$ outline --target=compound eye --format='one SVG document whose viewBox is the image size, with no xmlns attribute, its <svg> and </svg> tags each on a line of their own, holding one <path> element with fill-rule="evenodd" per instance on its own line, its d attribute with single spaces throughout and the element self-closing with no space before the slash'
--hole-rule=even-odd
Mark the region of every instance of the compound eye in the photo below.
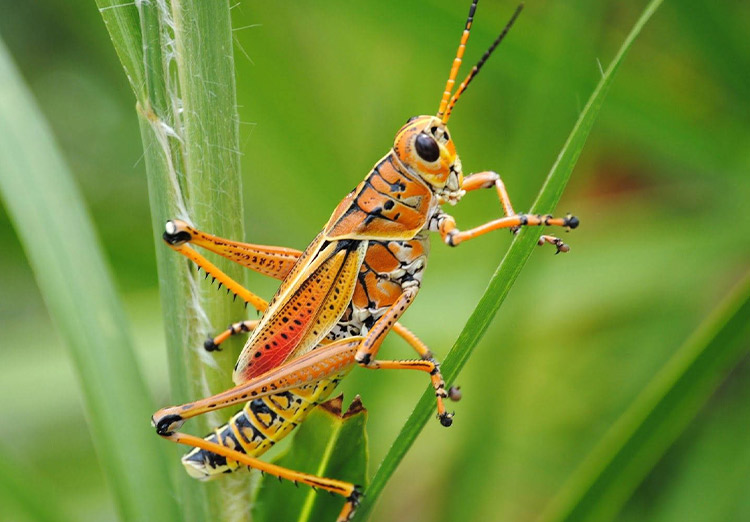
<svg viewBox="0 0 750 522">
<path fill-rule="evenodd" d="M 435 162 L 440 156 L 440 151 L 437 142 L 430 136 L 424 133 L 421 133 L 417 136 L 415 145 L 417 153 L 422 159 L 428 162 Z"/>
<path fill-rule="evenodd" d="M 411 116 L 406 122 L 406 124 L 408 124 L 418 119 L 418 116 Z"/>
</svg>

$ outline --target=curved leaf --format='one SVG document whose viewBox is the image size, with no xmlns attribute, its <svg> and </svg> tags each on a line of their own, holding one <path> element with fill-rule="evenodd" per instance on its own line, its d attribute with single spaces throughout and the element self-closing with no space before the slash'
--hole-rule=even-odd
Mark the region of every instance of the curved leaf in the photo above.
<svg viewBox="0 0 750 522">
<path fill-rule="evenodd" d="M 481 339 L 536 245 L 543 231 L 539 228 L 526 228 L 515 238 L 508 252 L 493 275 L 485 292 L 442 365 L 443 375 L 448 383 L 453 382 Z M 645 9 L 622 45 L 586 104 L 549 174 L 532 208 L 532 213 L 546 213 L 552 211 L 560 198 L 619 67 L 638 34 L 663 0 L 652 0 Z M 433 417 L 434 401 L 434 391 L 430 387 L 420 399 L 377 471 L 354 520 L 365 520 L 388 480 L 426 423 Z"/>
<path fill-rule="evenodd" d="M 92 435 L 102 466 L 117 500 L 123 520 L 176 520 L 176 506 L 166 473 L 164 450 L 148 423 L 153 407 L 136 362 L 122 306 L 81 196 L 42 115 L 25 87 L 4 46 L 0 41 L 0 186 L 0 194 L 21 241 L 50 314 L 68 347 L 81 383 Z"/>
<path fill-rule="evenodd" d="M 614 425 L 569 481 L 542 518 L 544 522 L 599 520 L 610 520 L 619 510 L 648 472 L 700 410 L 729 372 L 750 350 L 750 280 L 749 275 L 697 330 L 653 379 Z"/>
</svg>

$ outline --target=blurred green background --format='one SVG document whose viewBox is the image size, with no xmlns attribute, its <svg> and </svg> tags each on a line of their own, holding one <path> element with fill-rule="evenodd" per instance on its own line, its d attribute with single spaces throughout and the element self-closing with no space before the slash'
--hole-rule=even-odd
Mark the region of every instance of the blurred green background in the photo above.
<svg viewBox="0 0 750 522">
<path fill-rule="evenodd" d="M 557 257 L 549 247 L 534 255 L 459 380 L 464 395 L 451 430 L 429 424 L 392 479 L 374 513 L 373 520 L 533 520 L 627 405 L 750 266 L 750 79 L 750 5 L 737 1 L 686 0 L 666 3 L 640 36 L 621 70 L 557 212 L 578 214 L 583 225 L 565 238 L 573 251 Z M 394 133 L 410 115 L 435 112 L 469 2 L 381 0 L 377 2 L 240 2 L 233 8 L 247 241 L 303 248 L 325 222 L 335 205 L 389 148 Z M 125 301 L 155 405 L 170 404 L 163 334 L 141 144 L 132 94 L 93 2 L 0 0 L 0 33 L 46 115 L 85 196 Z M 519 212 L 531 203 L 588 96 L 646 2 L 530 2 L 513 31 L 455 109 L 450 127 L 466 172 L 492 169 L 500 172 Z M 72 520 L 114 520 L 116 515 L 93 451 L 72 366 L 51 324 L 20 245 L 4 211 L 0 208 L 0 451 L 57 494 Z M 750 520 L 750 362 L 743 362 L 628 502 L 617 520 Z M 435 240 L 421 295 L 404 320 L 441 358 L 451 346 L 511 239 L 501 232 L 449 250 Z M 426 384 L 422 375 L 356 370 L 342 387 L 348 399 L 359 392 L 368 411 L 372 467 L 382 458 Z M 512 3 L 485 0 L 480 7 L 465 61 L 475 61 L 511 13 Z M 452 211 L 464 228 L 498 216 L 499 206 L 493 193 L 471 194 Z M 277 283 L 253 275 L 251 288 L 270 297 Z M 388 339 L 384 352 L 397 357 L 410 353 L 396 337 Z M 22 515 L 0 507 L 0 520 L 23 520 Z"/>
</svg>

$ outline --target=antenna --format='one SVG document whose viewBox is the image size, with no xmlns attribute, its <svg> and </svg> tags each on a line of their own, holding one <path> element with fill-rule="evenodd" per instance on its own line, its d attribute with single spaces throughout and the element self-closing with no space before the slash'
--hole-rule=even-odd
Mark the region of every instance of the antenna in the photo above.
<svg viewBox="0 0 750 522">
<path fill-rule="evenodd" d="M 462 82 L 445 107 L 447 90 L 443 95 L 443 99 L 437 116 L 440 117 L 443 124 L 447 123 L 450 117 L 452 111 L 461 95 L 465 90 L 509 31 L 518 17 L 524 6 L 522 2 L 516 9 L 514 13 L 502 31 Z M 473 2 L 469 20 L 467 23 L 467 29 L 464 30 L 465 37 L 462 37 L 462 42 L 458 49 L 461 57 L 463 54 L 462 46 L 465 46 L 465 42 L 468 38 L 468 29 L 476 5 L 476 1 Z M 457 54 L 448 84 L 452 88 L 455 81 L 454 69 L 457 74 L 457 69 L 456 60 L 460 63 L 460 58 Z"/>
<path fill-rule="evenodd" d="M 443 118 L 450 99 L 458 72 L 469 36 L 471 27 L 478 2 L 478 0 L 473 0 L 469 12 L 456 55 L 453 61 L 451 69 L 440 104 L 437 116 Z"/>
</svg>

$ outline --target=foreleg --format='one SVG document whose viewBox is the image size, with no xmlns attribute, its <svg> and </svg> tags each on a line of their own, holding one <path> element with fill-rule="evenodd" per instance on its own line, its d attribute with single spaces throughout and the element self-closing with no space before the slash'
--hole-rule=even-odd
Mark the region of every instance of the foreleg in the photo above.
<svg viewBox="0 0 750 522">
<path fill-rule="evenodd" d="M 443 214 L 438 217 L 438 230 L 444 242 L 450 246 L 456 246 L 465 241 L 478 237 L 494 230 L 503 229 L 511 229 L 522 226 L 559 226 L 574 230 L 579 225 L 579 220 L 575 216 L 569 215 L 563 218 L 556 218 L 550 215 L 526 214 L 518 214 L 494 220 L 474 228 L 464 231 L 457 230 L 455 219 L 447 214 Z M 559 252 L 569 252 L 569 247 L 558 239 L 548 235 L 544 239 L 540 239 L 539 245 L 549 242 L 556 245 Z"/>
<path fill-rule="evenodd" d="M 464 179 L 461 187 L 464 191 L 468 192 L 480 189 L 488 189 L 494 187 L 498 195 L 505 217 L 512 217 L 516 215 L 504 184 L 499 174 L 491 170 L 470 175 Z M 447 244 L 454 246 L 463 241 L 490 231 L 478 231 L 483 227 L 478 227 L 461 233 L 456 230 L 456 234 L 463 234 L 447 240 L 441 228 L 440 232 Z M 546 243 L 555 245 L 557 253 L 567 252 L 571 249 L 557 237 L 549 235 L 543 235 L 538 242 L 540 246 Z M 522 219 L 517 225 L 503 225 L 496 228 L 509 228 L 515 235 L 521 226 L 534 224 L 531 222 L 523 223 Z M 568 223 L 561 225 L 572 229 L 577 227 L 579 221 L 573 216 L 567 216 Z M 446 215 L 450 219 L 446 226 L 450 227 L 450 222 L 453 218 Z M 455 221 L 452 222 L 453 229 L 455 229 Z M 550 222 L 550 226 L 557 223 Z"/>
</svg>

